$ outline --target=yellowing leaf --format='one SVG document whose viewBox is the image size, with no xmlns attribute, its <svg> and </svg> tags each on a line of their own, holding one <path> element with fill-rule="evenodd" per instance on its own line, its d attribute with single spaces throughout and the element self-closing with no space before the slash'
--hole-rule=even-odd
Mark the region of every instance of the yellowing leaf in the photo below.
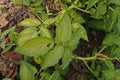
<svg viewBox="0 0 120 80">
<path fill-rule="evenodd" d="M 43 37 L 53 38 L 53 34 L 51 33 L 49 29 L 43 26 L 41 26 L 40 31 L 40 35 L 45 36 Z"/>
<path fill-rule="evenodd" d="M 24 55 L 29 56 L 36 56 L 43 55 L 48 52 L 52 47 L 53 49 L 54 42 L 53 44 L 53 40 L 45 37 L 39 36 L 41 37 L 34 38 L 29 40 L 24 44 L 16 49 L 16 51 Z"/>
<path fill-rule="evenodd" d="M 20 80 L 34 80 L 34 73 L 35 75 L 33 68 L 31 67 L 33 66 L 28 63 L 23 61 L 22 62 L 20 68 Z"/>
<path fill-rule="evenodd" d="M 44 69 L 54 65 L 58 63 L 59 60 L 62 56 L 64 52 L 64 50 L 63 46 L 57 45 L 56 45 L 54 49 L 50 51 L 45 55 L 41 58 L 43 58 L 42 69 Z"/>
<path fill-rule="evenodd" d="M 79 28 L 80 32 L 81 39 L 83 39 L 87 41 L 88 41 L 87 33 L 85 29 L 81 24 L 77 23 L 73 23 L 73 27 L 74 29 L 72 30 L 75 30 Z"/>
<path fill-rule="evenodd" d="M 18 47 L 22 46 L 25 42 L 29 40 L 38 36 L 38 34 L 36 30 L 34 29 L 36 28 L 30 28 L 32 27 L 28 28 L 27 28 L 22 31 L 19 36 L 17 40 L 17 43 Z"/>
<path fill-rule="evenodd" d="M 62 17 L 58 24 L 56 24 L 56 35 L 55 40 L 57 43 L 62 42 L 64 43 L 65 42 L 69 40 L 71 35 L 71 29 L 72 27 L 70 19 L 67 13 L 62 13 L 60 14 Z M 64 15 L 61 15 L 62 14 Z"/>
<path fill-rule="evenodd" d="M 28 18 L 24 20 L 19 23 L 20 26 L 32 27 L 39 26 L 41 23 L 38 19 L 34 18 Z"/>
</svg>

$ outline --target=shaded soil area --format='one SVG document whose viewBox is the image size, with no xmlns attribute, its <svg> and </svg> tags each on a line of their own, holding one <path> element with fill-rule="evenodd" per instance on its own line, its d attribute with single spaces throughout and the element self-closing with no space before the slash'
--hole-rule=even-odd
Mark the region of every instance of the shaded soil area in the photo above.
<svg viewBox="0 0 120 80">
<path fill-rule="evenodd" d="M 83 40 L 80 40 L 80 41 L 79 45 L 75 51 L 75 55 L 76 54 L 79 56 L 86 57 L 87 54 L 92 55 L 92 52 L 94 48 L 98 49 L 98 51 L 101 47 L 102 41 L 105 35 L 106 34 L 102 31 L 95 30 L 93 29 L 89 29 L 89 32 L 88 37 L 89 41 L 87 42 Z M 89 71 L 85 65 L 82 61 L 78 61 L 74 60 L 71 62 L 70 70 L 68 74 L 67 76 L 66 74 L 65 80 L 90 80 L 88 79 L 87 78 L 89 74 Z"/>
</svg>

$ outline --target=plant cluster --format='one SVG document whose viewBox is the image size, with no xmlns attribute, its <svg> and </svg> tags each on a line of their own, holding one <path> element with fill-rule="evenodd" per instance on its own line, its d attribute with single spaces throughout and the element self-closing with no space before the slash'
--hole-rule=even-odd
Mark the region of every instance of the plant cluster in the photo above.
<svg viewBox="0 0 120 80">
<path fill-rule="evenodd" d="M 89 75 L 89 78 L 86 74 L 86 80 L 120 80 L 120 69 L 116 69 L 114 65 L 113 61 L 119 62 L 120 58 L 120 4 L 120 0 L 34 0 L 36 1 L 28 0 L 11 0 L 14 4 L 23 6 L 28 7 L 31 11 L 36 17 L 37 18 L 27 18 L 23 20 L 19 23 L 19 27 L 23 27 L 24 29 L 20 32 L 15 32 L 15 30 L 16 26 L 13 26 L 0 34 L 0 40 L 1 38 L 0 47 L 4 50 L 0 53 L 3 54 L 8 51 L 14 46 L 14 51 L 18 53 L 23 55 L 24 59 L 21 61 L 20 68 L 18 75 L 19 74 L 18 78 L 20 78 L 20 80 L 64 80 L 62 76 L 66 75 L 69 69 L 69 65 L 72 60 L 74 59 L 83 61 L 86 66 L 89 70 L 91 75 Z M 91 28 L 101 31 L 105 31 L 105 36 L 103 40 L 101 45 L 101 49 L 93 49 L 93 53 L 92 56 L 88 55 L 87 57 L 82 57 L 74 55 L 74 51 L 77 47 L 81 39 L 86 40 L 84 41 L 89 41 L 87 34 L 89 34 L 88 33 L 86 29 L 90 30 L 88 29 Z M 3 36 L 8 35 L 9 40 L 10 39 L 9 43 L 6 44 L 6 43 Z M 36 66 L 36 64 L 38 65 L 40 66 Z M 10 79 L 5 79 L 8 80 Z"/>
</svg>

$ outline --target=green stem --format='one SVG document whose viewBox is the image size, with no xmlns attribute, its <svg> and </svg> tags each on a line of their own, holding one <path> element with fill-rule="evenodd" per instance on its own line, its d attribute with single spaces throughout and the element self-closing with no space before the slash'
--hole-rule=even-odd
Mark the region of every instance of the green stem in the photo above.
<svg viewBox="0 0 120 80">
<path fill-rule="evenodd" d="M 101 53 L 107 46 L 105 46 L 97 53 Z"/>
<path fill-rule="evenodd" d="M 73 8 L 79 9 L 78 10 L 89 14 L 90 12 L 79 8 L 75 6 Z"/>
<path fill-rule="evenodd" d="M 71 57 L 73 57 L 73 59 L 83 60 L 81 61 L 87 61 L 96 60 L 96 56 L 84 58 L 85 57 L 80 57 L 75 55 Z"/>
<path fill-rule="evenodd" d="M 98 78 L 94 72 L 88 65 L 86 61 L 82 61 L 84 62 L 86 66 L 95 77 Z"/>
</svg>

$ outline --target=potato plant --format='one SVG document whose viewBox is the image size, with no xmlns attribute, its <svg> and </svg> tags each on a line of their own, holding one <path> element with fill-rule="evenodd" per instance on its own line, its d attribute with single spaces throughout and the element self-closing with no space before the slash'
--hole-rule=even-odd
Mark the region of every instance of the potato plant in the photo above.
<svg viewBox="0 0 120 80">
<path fill-rule="evenodd" d="M 10 50 L 12 46 L 15 46 L 14 51 L 22 55 L 23 55 L 23 59 L 21 62 L 20 67 L 17 78 L 21 80 L 64 80 L 63 76 L 65 76 L 69 70 L 69 66 L 72 60 L 74 59 L 78 60 L 83 61 L 87 68 L 88 68 L 90 75 L 91 73 L 91 78 L 87 77 L 87 74 L 86 76 L 86 80 L 120 80 L 120 69 L 116 69 L 114 65 L 113 61 L 119 62 L 120 60 L 120 5 L 120 0 L 34 0 L 36 1 L 30 0 L 11 0 L 11 2 L 15 4 L 15 5 L 28 7 L 30 10 L 35 16 L 35 18 L 27 18 L 18 23 L 19 27 L 23 27 L 24 29 L 23 30 L 19 32 L 15 32 L 16 25 L 6 30 L 0 34 L 1 40 L 0 45 L 1 43 L 0 47 L 3 48 L 2 54 Z M 88 56 L 86 57 L 77 56 L 74 52 L 80 42 L 81 38 L 82 39 L 89 42 L 88 35 L 87 37 L 90 28 L 100 31 L 104 31 L 105 32 L 105 36 L 102 42 L 100 49 L 96 49 L 96 51 L 93 51 L 92 56 L 88 54 Z M 6 45 L 5 41 L 3 39 L 2 41 L 3 37 L 7 34 L 10 40 L 10 43 Z M 12 80 L 6 78 L 3 80 Z"/>
</svg>

